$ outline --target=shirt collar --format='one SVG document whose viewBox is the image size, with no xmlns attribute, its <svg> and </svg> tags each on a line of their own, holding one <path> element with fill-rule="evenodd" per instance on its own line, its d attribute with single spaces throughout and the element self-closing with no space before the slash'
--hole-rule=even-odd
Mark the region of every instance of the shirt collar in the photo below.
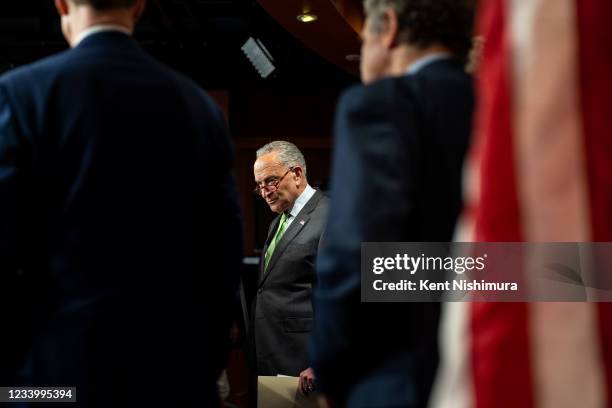
<svg viewBox="0 0 612 408">
<path fill-rule="evenodd" d="M 296 217 L 299 213 L 316 192 L 317 191 L 308 184 L 305 189 L 296 200 L 293 206 L 288 215 L 291 217 Z"/>
<path fill-rule="evenodd" d="M 79 34 L 76 39 L 73 46 L 74 47 L 78 46 L 85 38 L 97 33 L 111 31 L 121 32 L 127 35 L 131 35 L 131 31 L 124 27 L 119 25 L 109 24 L 97 24 L 99 25 L 94 25 L 86 29 Z"/>
<path fill-rule="evenodd" d="M 406 69 L 406 74 L 415 74 L 421 70 L 428 65 L 439 60 L 447 59 L 452 58 L 451 54 L 442 52 L 435 52 L 437 53 L 432 53 L 422 57 L 418 59 L 408 66 L 407 71 Z"/>
</svg>

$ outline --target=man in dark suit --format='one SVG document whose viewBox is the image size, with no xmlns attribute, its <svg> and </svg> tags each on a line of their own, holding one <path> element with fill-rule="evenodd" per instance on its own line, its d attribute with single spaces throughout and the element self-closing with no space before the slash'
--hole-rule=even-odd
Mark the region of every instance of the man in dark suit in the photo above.
<svg viewBox="0 0 612 408">
<path fill-rule="evenodd" d="M 306 176 L 306 165 L 303 155 L 294 144 L 282 140 L 267 144 L 257 151 L 257 159 L 254 165 L 254 175 L 257 186 L 256 191 L 278 215 L 270 225 L 261 263 L 259 283 L 254 302 L 254 317 L 253 322 L 257 375 L 282 375 L 300 376 L 300 386 L 304 391 L 312 390 L 314 378 L 306 356 L 306 342 L 312 327 L 313 314 L 311 294 L 316 280 L 314 264 L 327 214 L 328 200 L 323 193 L 309 186 Z"/>
<path fill-rule="evenodd" d="M 0 77 L 0 313 L 10 345 L 0 349 L 0 385 L 76 386 L 77 407 L 143 406 L 213 406 L 218 403 L 216 381 L 226 361 L 231 306 L 234 299 L 241 256 L 241 229 L 234 183 L 230 176 L 232 151 L 223 116 L 210 98 L 193 82 L 150 58 L 129 35 L 144 7 L 145 0 L 56 0 L 65 37 L 73 48 Z"/>
<path fill-rule="evenodd" d="M 461 205 L 460 174 L 470 131 L 473 100 L 471 80 L 464 72 L 463 63 L 470 45 L 472 13 L 465 0 L 444 0 L 433 2 L 410 0 L 365 0 L 366 22 L 363 32 L 362 78 L 366 85 L 351 87 L 340 99 L 335 123 L 335 145 L 329 222 L 318 262 L 319 284 L 315 293 L 316 318 L 311 347 L 312 364 L 322 392 L 338 406 L 361 407 L 422 407 L 426 405 L 437 361 L 437 335 L 438 305 L 413 303 L 399 304 L 360 304 L 360 255 L 362 242 L 407 242 L 450 241 Z"/>
</svg>

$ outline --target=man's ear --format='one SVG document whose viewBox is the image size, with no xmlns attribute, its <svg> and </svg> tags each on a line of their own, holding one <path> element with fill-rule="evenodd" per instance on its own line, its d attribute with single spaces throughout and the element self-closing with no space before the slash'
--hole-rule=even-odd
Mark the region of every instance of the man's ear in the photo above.
<svg viewBox="0 0 612 408">
<path fill-rule="evenodd" d="M 133 16 L 134 22 L 137 22 L 141 17 L 146 7 L 146 0 L 136 0 L 136 1 L 133 7 Z"/>
<path fill-rule="evenodd" d="M 298 177 L 302 179 L 304 178 L 304 174 L 303 169 L 299 166 L 295 166 L 295 167 L 293 170 L 294 176 L 294 180 L 298 181 L 297 180 Z"/>
<path fill-rule="evenodd" d="M 69 10 L 68 7 L 67 0 L 55 0 L 55 6 L 60 16 L 64 16 L 68 15 Z"/>
<path fill-rule="evenodd" d="M 380 34 L 384 45 L 387 49 L 391 49 L 397 44 L 398 26 L 398 18 L 396 12 L 391 8 L 387 8 L 384 13 L 383 18 L 385 23 L 383 31 Z"/>
</svg>

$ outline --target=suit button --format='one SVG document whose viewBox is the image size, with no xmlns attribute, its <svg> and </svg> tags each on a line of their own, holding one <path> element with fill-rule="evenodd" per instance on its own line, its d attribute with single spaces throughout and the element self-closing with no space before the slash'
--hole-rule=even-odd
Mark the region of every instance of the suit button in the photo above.
<svg viewBox="0 0 612 408">
<path fill-rule="evenodd" d="M 260 287 L 257 292 L 259 293 L 257 294 L 261 294 L 263 291 Z"/>
</svg>

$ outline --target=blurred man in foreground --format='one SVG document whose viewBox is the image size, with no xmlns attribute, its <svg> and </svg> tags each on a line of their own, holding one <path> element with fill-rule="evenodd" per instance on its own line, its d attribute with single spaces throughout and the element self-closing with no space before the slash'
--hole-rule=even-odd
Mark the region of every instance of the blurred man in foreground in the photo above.
<svg viewBox="0 0 612 408">
<path fill-rule="evenodd" d="M 433 2 L 410 0 L 365 0 L 366 22 L 363 32 L 361 73 L 365 86 L 356 86 L 345 92 L 338 105 L 335 129 L 335 158 L 333 169 L 329 223 L 318 264 L 320 288 L 315 295 L 316 318 L 311 351 L 313 364 L 322 392 L 339 406 L 360 407 L 421 407 L 426 405 L 437 363 L 437 340 L 438 304 L 360 304 L 360 259 L 362 242 L 450 242 L 461 206 L 460 181 L 461 170 L 470 132 L 473 101 L 471 78 L 462 69 L 471 43 L 472 11 L 464 0 L 448 0 Z"/>
<path fill-rule="evenodd" d="M 225 363 L 231 310 L 241 254 L 239 210 L 230 171 L 232 152 L 222 113 L 197 85 L 149 57 L 130 36 L 145 5 L 145 0 L 55 0 L 61 18 L 63 32 L 72 49 L 0 77 L 0 266 L 1 314 L 6 325 L 16 323 L 9 339 L 14 347 L 2 347 L 0 381 L 3 386 L 76 386 L 77 407 L 109 407 L 121 405 L 213 406 L 218 402 L 216 381 Z"/>
</svg>

